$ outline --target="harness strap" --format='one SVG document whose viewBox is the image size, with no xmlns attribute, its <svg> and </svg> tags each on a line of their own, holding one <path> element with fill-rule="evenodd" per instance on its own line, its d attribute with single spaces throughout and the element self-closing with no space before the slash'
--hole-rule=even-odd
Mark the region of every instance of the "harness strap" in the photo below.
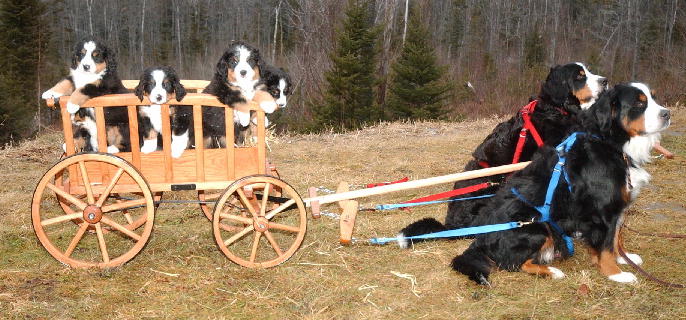
<svg viewBox="0 0 686 320">
<path fill-rule="evenodd" d="M 421 202 L 408 203 L 390 204 L 377 205 L 375 208 L 377 210 L 387 210 L 412 207 L 425 205 L 461 201 L 472 200 L 476 199 L 489 198 L 494 196 L 494 194 L 488 194 L 484 195 L 470 197 L 460 198 L 445 200 L 440 200 Z"/>
<path fill-rule="evenodd" d="M 448 238 L 465 236 L 479 234 L 508 230 L 521 227 L 530 223 L 531 222 L 509 222 L 505 223 L 463 228 L 438 232 L 402 238 L 402 240 L 442 238 Z M 392 241 L 397 241 L 401 238 L 373 238 L 368 241 L 372 244 L 385 244 Z"/>
<path fill-rule="evenodd" d="M 366 188 L 371 188 L 375 187 L 388 185 L 391 184 L 395 184 L 409 181 L 409 177 L 405 177 L 403 178 L 395 181 L 378 183 L 371 183 L 366 185 Z"/>
<path fill-rule="evenodd" d="M 403 204 L 430 201 L 461 195 L 481 190 L 487 188 L 493 184 L 487 182 L 483 183 L 466 187 L 453 190 L 445 192 L 427 196 L 414 199 L 408 201 L 402 202 Z"/>
<path fill-rule="evenodd" d="M 559 183 L 560 178 L 564 173 L 564 178 L 567 182 L 569 189 L 571 193 L 571 183 L 564 167 L 566 160 L 566 155 L 574 144 L 578 135 L 585 133 L 580 132 L 574 132 L 556 147 L 558 157 L 558 161 L 554 166 L 550 181 L 547 189 L 545 199 L 543 205 L 539 206 L 535 206 L 513 187 L 510 191 L 523 202 L 537 210 L 541 215 L 539 222 L 545 222 L 552 226 L 561 236 L 564 240 L 571 255 L 574 254 L 573 240 L 568 236 L 564 232 L 551 217 L 551 209 L 554 193 Z"/>
<path fill-rule="evenodd" d="M 531 121 L 531 115 L 535 110 L 538 100 L 533 100 L 528 104 L 523 107 L 520 111 L 523 121 L 523 126 L 520 132 L 519 138 L 516 147 L 512 163 L 519 163 L 520 157 L 527 137 L 527 133 L 530 132 L 536 143 L 539 147 L 543 145 L 543 141 L 535 127 Z"/>
</svg>

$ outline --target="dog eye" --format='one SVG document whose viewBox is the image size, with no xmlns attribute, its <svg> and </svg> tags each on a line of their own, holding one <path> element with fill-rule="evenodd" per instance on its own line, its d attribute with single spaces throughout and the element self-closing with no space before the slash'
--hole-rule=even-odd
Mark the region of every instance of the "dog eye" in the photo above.
<svg viewBox="0 0 686 320">
<path fill-rule="evenodd" d="M 99 56 L 99 52 L 93 52 L 92 56 L 94 57 L 98 57 Z"/>
</svg>

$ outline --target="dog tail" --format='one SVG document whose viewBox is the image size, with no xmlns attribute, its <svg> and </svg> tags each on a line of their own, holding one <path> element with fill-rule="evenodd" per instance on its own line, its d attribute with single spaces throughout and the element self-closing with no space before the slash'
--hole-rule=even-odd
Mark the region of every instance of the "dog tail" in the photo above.
<svg viewBox="0 0 686 320">
<path fill-rule="evenodd" d="M 396 236 L 398 239 L 398 245 L 402 248 L 408 248 L 413 243 L 424 241 L 424 239 L 406 239 L 410 237 L 427 234 L 437 232 L 444 231 L 448 229 L 441 223 L 435 219 L 431 218 L 425 218 L 412 223 L 407 226 L 400 231 Z"/>
<path fill-rule="evenodd" d="M 476 248 L 475 242 L 461 254 L 457 256 L 452 260 L 451 267 L 456 271 L 468 276 L 469 279 L 481 285 L 490 285 L 488 278 L 493 267 L 493 265 L 489 258 Z"/>
</svg>

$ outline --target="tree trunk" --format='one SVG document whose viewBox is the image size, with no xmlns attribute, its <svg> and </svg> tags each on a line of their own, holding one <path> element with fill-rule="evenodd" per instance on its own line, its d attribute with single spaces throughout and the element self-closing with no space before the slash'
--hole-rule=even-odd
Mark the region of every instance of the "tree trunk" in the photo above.
<svg viewBox="0 0 686 320">
<path fill-rule="evenodd" d="M 145 56 L 144 48 L 143 43 L 144 45 L 144 34 L 145 26 L 146 0 L 143 0 L 141 14 L 141 22 L 140 43 L 140 66 L 141 70 L 145 66 L 144 61 L 144 54 Z"/>
</svg>

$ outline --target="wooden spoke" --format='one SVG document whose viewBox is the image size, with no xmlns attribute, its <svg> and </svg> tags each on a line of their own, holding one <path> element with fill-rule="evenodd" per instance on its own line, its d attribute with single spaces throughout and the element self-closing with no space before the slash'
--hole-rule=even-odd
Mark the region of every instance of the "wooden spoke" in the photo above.
<svg viewBox="0 0 686 320">
<path fill-rule="evenodd" d="M 71 256 L 71 255 L 83 236 L 90 224 L 85 222 L 80 225 L 80 226 L 75 236 L 71 241 L 64 254 L 67 258 Z"/>
<path fill-rule="evenodd" d="M 124 212 L 123 214 L 125 218 L 126 219 L 128 224 L 132 224 L 133 222 L 133 220 L 131 216 L 128 212 Z"/>
<path fill-rule="evenodd" d="M 47 182 L 46 187 L 49 189 L 53 191 L 71 203 L 79 208 L 80 210 L 84 210 L 86 208 L 87 204 L 75 197 L 52 184 Z"/>
<path fill-rule="evenodd" d="M 265 230 L 264 234 L 267 239 L 271 245 L 273 249 L 274 249 L 278 256 L 282 256 L 283 254 L 283 252 L 271 233 L 272 232 L 266 231 Z"/>
<path fill-rule="evenodd" d="M 103 213 L 112 212 L 110 211 L 115 211 L 132 208 L 146 204 L 146 200 L 147 199 L 144 198 L 136 200 L 124 201 L 119 203 L 103 206 L 101 209 Z"/>
<path fill-rule="evenodd" d="M 104 203 L 108 197 L 110 193 L 118 181 L 121 176 L 124 172 L 124 168 L 119 168 L 119 169 L 111 180 L 109 184 L 100 196 L 96 204 L 97 207 L 102 207 Z"/>
<path fill-rule="evenodd" d="M 250 260 L 251 263 L 255 261 L 257 250 L 259 246 L 259 242 L 261 238 L 262 233 L 260 232 L 255 232 L 255 235 L 251 252 L 250 258 L 249 262 Z"/>
<path fill-rule="evenodd" d="M 103 216 L 101 220 L 101 222 L 110 226 L 123 233 L 137 241 L 138 241 L 142 238 L 140 236 L 132 231 L 125 228 L 125 227 L 114 221 L 105 216 Z"/>
<path fill-rule="evenodd" d="M 225 231 L 230 232 L 237 232 L 243 229 L 241 227 L 225 225 L 226 224 L 219 223 L 219 228 Z"/>
<path fill-rule="evenodd" d="M 277 229 L 286 231 L 295 232 L 295 233 L 300 232 L 300 228 L 292 226 L 282 224 L 271 222 L 269 222 L 269 228 Z"/>
<path fill-rule="evenodd" d="M 277 214 L 281 212 L 292 205 L 296 203 L 295 199 L 291 199 L 286 202 L 282 204 L 278 207 L 268 213 L 266 216 L 267 219 L 271 219 Z"/>
<path fill-rule="evenodd" d="M 95 226 L 99 245 L 103 260 L 104 263 L 108 263 L 110 260 L 105 241 L 101 225 L 100 223 L 96 223 Z"/>
<path fill-rule="evenodd" d="M 268 196 L 270 191 L 271 185 L 270 183 L 265 183 L 264 189 L 263 190 L 262 201 L 260 209 L 260 214 L 258 214 L 262 217 L 264 217 L 266 213 L 267 204 L 268 202 L 269 196 Z"/>
<path fill-rule="evenodd" d="M 137 219 L 126 226 L 126 229 L 134 231 L 132 230 L 134 230 L 147 223 L 147 216 L 145 215 L 143 215 Z"/>
<path fill-rule="evenodd" d="M 224 219 L 227 219 L 235 221 L 240 222 L 247 224 L 251 224 L 253 223 L 253 219 L 235 215 L 227 214 L 220 214 L 220 217 Z"/>
<path fill-rule="evenodd" d="M 224 240 L 224 245 L 227 246 L 231 245 L 233 243 L 244 236 L 250 232 L 254 229 L 253 225 L 249 225 L 240 232 L 231 237 L 225 241 Z"/>
<path fill-rule="evenodd" d="M 238 194 L 241 200 L 241 201 L 244 205 L 249 211 L 252 215 L 253 217 L 257 217 L 257 214 L 255 210 L 243 191 L 242 188 L 239 188 L 235 190 Z"/>
<path fill-rule="evenodd" d="M 75 213 L 66 215 L 62 215 L 57 217 L 48 219 L 41 221 L 41 226 L 46 226 L 62 222 L 69 221 L 74 219 L 81 218 L 83 214 L 82 212 L 78 212 L 80 213 Z"/>
<path fill-rule="evenodd" d="M 81 175 L 85 190 L 86 190 L 88 203 L 91 204 L 95 203 L 94 194 L 93 196 L 92 186 L 90 183 L 87 171 L 85 165 L 84 161 L 80 161 L 79 160 L 78 165 L 80 169 Z"/>
</svg>

